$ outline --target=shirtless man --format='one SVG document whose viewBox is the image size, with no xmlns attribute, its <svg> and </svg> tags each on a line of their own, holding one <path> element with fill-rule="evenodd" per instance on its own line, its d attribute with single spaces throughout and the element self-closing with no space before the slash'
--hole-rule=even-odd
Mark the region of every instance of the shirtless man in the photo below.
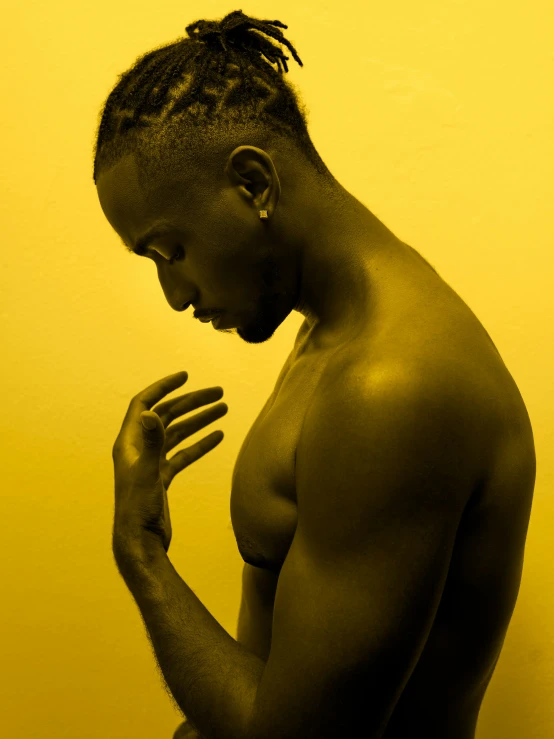
<svg viewBox="0 0 554 739">
<path fill-rule="evenodd" d="M 472 739 L 482 701 L 496 665 L 518 596 L 535 478 L 535 455 L 531 424 L 518 388 L 489 336 L 470 308 L 415 249 L 400 240 L 337 181 L 330 192 L 298 159 L 277 148 L 240 145 L 222 163 L 218 194 L 189 175 L 188 187 L 141 190 L 133 157 L 127 157 L 98 179 L 98 196 L 108 221 L 130 249 L 162 218 L 170 229 L 153 237 L 143 255 L 153 262 L 169 306 L 180 311 L 193 304 L 197 319 L 219 312 L 216 330 L 230 332 L 250 343 L 265 342 L 293 309 L 305 318 L 272 393 L 248 433 L 236 461 L 231 494 L 231 520 L 244 565 L 237 641 L 266 666 L 258 693 L 259 709 L 272 717 L 267 739 L 311 736 L 338 737 Z M 185 722 L 174 737 L 201 736 L 202 722 L 190 711 L 199 733 Z"/>
<path fill-rule="evenodd" d="M 132 157 L 101 176 L 97 192 L 106 217 L 129 247 L 161 217 L 171 222 L 173 229 L 153 240 L 144 256 L 154 262 L 163 292 L 174 311 L 194 304 L 199 319 L 217 309 L 223 317 L 216 326 L 251 343 L 266 341 L 293 308 L 306 318 L 269 398 L 244 441 L 232 476 L 231 515 L 238 548 L 245 563 L 237 641 L 268 664 L 289 666 L 283 650 L 299 646 L 290 630 L 301 627 L 304 647 L 339 660 L 348 658 L 328 645 L 349 639 L 355 649 L 367 650 L 366 627 L 381 638 L 398 640 L 401 632 L 385 628 L 397 619 L 406 639 L 376 704 L 376 683 L 360 677 L 359 709 L 372 718 L 360 737 L 451 739 L 473 738 L 481 703 L 499 656 L 518 595 L 535 477 L 535 457 L 531 425 L 519 390 L 485 329 L 464 301 L 415 250 L 395 237 L 366 207 L 337 183 L 334 199 L 322 192 L 295 158 L 246 144 L 233 150 L 225 164 L 226 206 L 217 201 L 217 220 L 208 192 L 190 189 L 184 197 L 146 196 L 139 187 Z M 360 442 L 358 403 L 364 403 L 364 434 L 378 448 L 380 459 L 372 458 L 376 476 L 363 458 L 346 460 L 350 477 L 334 495 L 318 474 L 322 454 Z M 310 582 L 310 567 L 323 568 L 329 538 L 329 582 L 339 589 L 344 565 L 332 570 L 332 559 L 346 563 L 351 576 L 331 604 L 310 591 L 315 622 L 293 608 L 294 584 Z M 322 490 L 306 497 L 306 527 L 312 527 L 314 557 L 291 561 L 281 590 L 278 622 L 273 621 L 276 592 L 298 523 L 298 487 L 306 491 L 311 483 Z M 385 406 L 398 414 L 389 418 L 380 401 L 391 393 L 411 415 L 423 406 L 441 419 L 440 434 L 433 422 L 412 439 L 398 405 Z M 442 529 L 430 508 L 419 518 L 414 507 L 401 508 L 402 496 L 423 505 L 425 486 L 441 485 L 438 499 L 453 528 Z M 305 674 L 290 673 L 290 682 L 303 680 L 327 663 L 317 654 Z M 394 641 L 377 654 L 379 677 L 391 659 Z M 423 570 L 405 571 L 408 565 L 425 557 L 433 579 L 422 579 Z M 403 448 L 378 441 L 382 433 L 390 444 L 419 439 L 421 444 Z M 272 650 L 272 625 L 280 640 L 275 659 Z M 338 719 L 334 736 L 349 736 Z M 359 533 L 365 528 L 378 543 L 374 546 Z M 299 580 L 299 560 L 309 569 Z M 352 516 L 358 510 L 362 523 L 353 525 Z M 312 642 L 305 628 L 317 629 Z M 259 210 L 267 211 L 268 219 L 258 219 Z M 174 736 L 187 736 L 185 725 Z M 353 619 L 353 629 L 341 630 Z M 366 507 L 363 498 L 376 499 Z"/>
</svg>

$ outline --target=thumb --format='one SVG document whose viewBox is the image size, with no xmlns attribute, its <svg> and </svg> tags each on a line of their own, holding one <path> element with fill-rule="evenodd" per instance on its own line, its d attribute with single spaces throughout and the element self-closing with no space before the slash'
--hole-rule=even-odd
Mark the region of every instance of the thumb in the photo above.
<svg viewBox="0 0 554 739">
<path fill-rule="evenodd" d="M 156 413 L 150 411 L 144 412 L 140 415 L 142 430 L 143 441 L 144 443 L 143 447 L 145 456 L 154 456 L 157 460 L 165 441 L 165 434 L 162 422 Z"/>
</svg>

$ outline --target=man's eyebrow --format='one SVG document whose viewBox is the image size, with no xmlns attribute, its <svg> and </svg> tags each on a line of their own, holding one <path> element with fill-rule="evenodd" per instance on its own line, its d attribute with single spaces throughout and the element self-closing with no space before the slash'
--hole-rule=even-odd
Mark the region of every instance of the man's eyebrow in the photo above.
<svg viewBox="0 0 554 739">
<path fill-rule="evenodd" d="M 159 224 L 149 229 L 145 234 L 138 238 L 134 248 L 122 241 L 123 244 L 128 251 L 139 256 L 144 256 L 150 243 L 160 236 L 164 236 L 173 231 L 175 229 L 168 224 Z"/>
</svg>

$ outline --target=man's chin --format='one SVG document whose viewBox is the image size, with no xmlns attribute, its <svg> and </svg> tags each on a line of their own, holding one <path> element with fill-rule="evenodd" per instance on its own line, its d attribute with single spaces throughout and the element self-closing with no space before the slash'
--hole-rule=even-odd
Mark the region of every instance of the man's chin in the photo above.
<svg viewBox="0 0 554 739">
<path fill-rule="evenodd" d="M 259 344 L 268 341 L 273 335 L 276 329 L 273 327 L 249 326 L 235 329 L 236 334 L 245 342 L 251 344 Z"/>
</svg>

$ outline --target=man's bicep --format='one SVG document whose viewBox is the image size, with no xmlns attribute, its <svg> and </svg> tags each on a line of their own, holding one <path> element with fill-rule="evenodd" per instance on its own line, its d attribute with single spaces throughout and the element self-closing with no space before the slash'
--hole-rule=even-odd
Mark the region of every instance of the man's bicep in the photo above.
<svg viewBox="0 0 554 739">
<path fill-rule="evenodd" d="M 454 389 L 430 386 L 383 378 L 383 382 L 369 386 L 345 376 L 336 392 L 320 396 L 307 414 L 297 457 L 296 480 L 298 521 L 293 540 L 282 567 L 275 599 L 271 649 L 259 685 L 249 725 L 248 739 L 300 739 L 313 735 L 324 739 L 341 736 L 380 736 L 426 644 L 442 595 L 471 477 L 467 462 L 472 450 L 451 410 Z"/>
</svg>

